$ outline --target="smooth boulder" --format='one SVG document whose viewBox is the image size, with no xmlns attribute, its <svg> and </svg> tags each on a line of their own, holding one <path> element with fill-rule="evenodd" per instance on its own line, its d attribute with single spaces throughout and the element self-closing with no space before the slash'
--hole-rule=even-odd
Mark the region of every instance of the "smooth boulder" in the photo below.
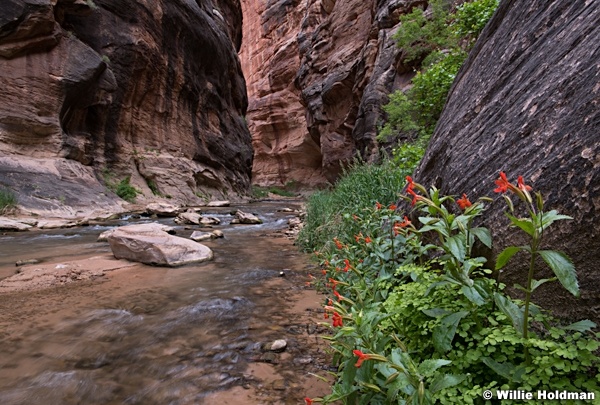
<svg viewBox="0 0 600 405">
<path fill-rule="evenodd" d="M 263 222 L 261 219 L 254 215 L 249 213 L 246 213 L 240 210 L 236 210 L 234 213 L 235 219 L 230 223 L 235 224 L 262 224 Z"/>
<path fill-rule="evenodd" d="M 197 263 L 213 259 L 213 253 L 211 249 L 203 245 L 191 240 L 171 235 L 161 230 L 148 230 L 140 233 L 139 229 L 131 228 L 135 226 L 126 226 L 115 229 L 107 238 L 114 256 L 118 259 L 125 259 L 151 265 L 173 267 L 193 263 Z"/>
<path fill-rule="evenodd" d="M 117 228 L 110 229 L 100 234 L 98 238 L 97 237 L 97 242 L 104 242 L 108 241 L 108 237 L 117 230 L 120 229 L 127 228 L 131 232 L 145 233 L 152 232 L 157 232 L 162 231 L 172 235 L 176 234 L 175 233 L 175 229 L 169 226 L 161 224 L 156 222 L 151 222 L 153 223 L 148 223 L 129 225 Z"/>
<path fill-rule="evenodd" d="M 170 204 L 159 202 L 156 203 L 151 203 L 146 206 L 146 212 L 151 215 L 154 215 L 168 217 L 175 217 L 181 212 L 181 208 Z"/>
</svg>

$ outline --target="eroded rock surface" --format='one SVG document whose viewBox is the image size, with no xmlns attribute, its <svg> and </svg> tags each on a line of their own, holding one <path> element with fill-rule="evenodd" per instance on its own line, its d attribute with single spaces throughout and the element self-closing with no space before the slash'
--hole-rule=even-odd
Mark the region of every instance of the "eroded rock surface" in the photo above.
<svg viewBox="0 0 600 405">
<path fill-rule="evenodd" d="M 387 95 L 396 89 L 405 86 L 412 76 L 412 69 L 402 64 L 401 53 L 391 36 L 397 28 L 400 15 L 411 11 L 413 6 L 427 4 L 425 0 L 351 0 L 345 1 L 323 0 L 262 1 L 242 0 L 244 15 L 244 44 L 240 57 L 248 83 L 249 105 L 247 117 L 255 151 L 253 182 L 259 185 L 284 185 L 290 181 L 303 185 L 318 185 L 337 179 L 342 166 L 359 154 L 367 160 L 377 159 L 376 130 L 383 117 L 381 105 L 387 103 Z"/>
<path fill-rule="evenodd" d="M 122 210 L 116 196 L 105 189 L 101 180 L 108 173 L 117 181 L 131 174 L 131 183 L 150 197 L 155 193 L 183 202 L 196 203 L 202 200 L 198 196 L 220 198 L 229 194 L 243 193 L 248 189 L 252 159 L 251 140 L 243 118 L 247 104 L 244 79 L 236 52 L 241 42 L 241 8 L 238 0 L 218 0 L 210 2 L 122 0 L 5 0 L 0 9 L 0 86 L 0 183 L 17 193 L 21 205 L 27 209 L 69 214 L 95 204 L 113 212 Z M 53 184 L 53 190 L 44 190 L 44 184 Z"/>
<path fill-rule="evenodd" d="M 545 305 L 550 305 L 562 315 L 586 316 L 600 320 L 600 274 L 597 267 L 600 254 L 600 230 L 598 226 L 600 207 L 600 80 L 598 61 L 600 57 L 600 3 L 585 0 L 552 2 L 537 0 L 507 0 L 501 2 L 498 11 L 482 34 L 453 85 L 448 102 L 423 160 L 414 177 L 419 183 L 437 185 L 443 192 L 458 195 L 465 193 L 472 198 L 493 194 L 494 181 L 502 169 L 514 182 L 519 174 L 546 198 L 546 207 L 574 217 L 574 221 L 562 221 L 544 233 L 545 246 L 565 251 L 576 262 L 583 299 L 574 300 L 556 283 L 547 284 L 535 292 L 533 300 Z M 497 251 L 507 245 L 521 243 L 502 212 L 505 206 L 501 198 L 497 198 L 485 215 L 495 237 Z M 527 272 L 513 260 L 502 277 L 509 285 L 516 280 L 522 284 Z"/>
</svg>

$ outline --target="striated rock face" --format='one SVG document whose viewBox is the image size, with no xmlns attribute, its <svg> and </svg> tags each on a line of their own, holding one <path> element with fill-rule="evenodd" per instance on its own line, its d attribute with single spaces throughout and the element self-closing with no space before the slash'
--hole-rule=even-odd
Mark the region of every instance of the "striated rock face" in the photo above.
<svg viewBox="0 0 600 405">
<path fill-rule="evenodd" d="M 22 177 L 14 168 L 14 159 L 34 167 L 38 160 L 85 173 L 90 179 L 69 179 L 61 174 L 46 172 L 57 191 L 65 196 L 77 183 L 83 188 L 75 193 L 88 203 L 98 197 L 99 204 L 113 204 L 114 196 L 101 197 L 98 190 L 104 190 L 97 179 L 103 171 L 111 171 L 117 179 L 132 175 L 132 183 L 151 197 L 148 183 L 158 192 L 186 202 L 197 202 L 197 195 L 220 197 L 235 192 L 245 192 L 249 185 L 252 160 L 251 140 L 243 118 L 247 105 L 245 84 L 236 52 L 241 44 L 241 8 L 238 0 L 220 0 L 191 2 L 183 0 L 3 0 L 0 12 L 0 171 L 0 183 L 18 192 L 20 200 L 32 207 L 25 197 L 32 194 L 22 187 Z"/>
<path fill-rule="evenodd" d="M 600 254 L 600 137 L 600 27 L 600 3 L 582 0 L 550 2 L 539 0 L 505 0 L 480 38 L 454 84 L 446 106 L 425 157 L 414 176 L 418 182 L 437 185 L 445 193 L 460 194 L 464 192 L 473 197 L 493 194 L 494 181 L 502 169 L 514 181 L 519 174 L 547 199 L 546 207 L 574 217 L 574 221 L 562 221 L 543 236 L 546 245 L 566 252 L 575 261 L 583 297 L 579 300 L 569 297 L 557 283 L 548 284 L 535 292 L 534 300 L 553 307 L 563 315 L 586 316 L 600 320 L 600 274 L 597 267 Z M 495 237 L 497 251 L 507 245 L 523 242 L 511 237 L 519 232 L 508 228 L 508 221 L 502 213 L 504 202 L 498 197 L 486 214 Z M 526 272 L 513 261 L 502 277 L 509 284 L 515 281 L 523 283 Z"/>
<path fill-rule="evenodd" d="M 377 159 L 376 130 L 382 119 L 381 105 L 386 103 L 388 93 L 409 83 L 413 70 L 402 65 L 399 51 L 391 37 L 397 26 L 400 15 L 411 11 L 414 6 L 426 4 L 424 0 L 351 0 L 345 1 L 323 0 L 271 0 L 264 2 L 253 0 L 242 0 L 244 15 L 244 43 L 240 57 L 248 84 L 249 104 L 247 119 L 253 138 L 255 153 L 253 182 L 260 185 L 283 185 L 290 180 L 307 186 L 335 181 L 343 165 L 359 154 L 367 160 Z"/>
</svg>

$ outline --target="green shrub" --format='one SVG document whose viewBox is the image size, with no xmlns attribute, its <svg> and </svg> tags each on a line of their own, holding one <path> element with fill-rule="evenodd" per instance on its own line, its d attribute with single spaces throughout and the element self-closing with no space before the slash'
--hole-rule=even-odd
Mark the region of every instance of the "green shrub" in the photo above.
<svg viewBox="0 0 600 405">
<path fill-rule="evenodd" d="M 10 190 L 4 187 L 0 187 L 0 214 L 4 214 L 17 206 L 17 199 L 14 193 Z"/>
<path fill-rule="evenodd" d="M 454 45 L 455 42 L 448 25 L 449 14 L 449 10 L 447 2 L 443 0 L 432 0 L 430 3 L 432 11 L 431 15 L 428 19 L 421 8 L 416 8 L 410 13 L 401 16 L 400 19 L 401 24 L 393 37 L 396 40 L 397 46 L 403 49 L 406 62 L 417 60 L 421 60 L 433 51 L 443 49 Z"/>
<path fill-rule="evenodd" d="M 465 3 L 458 7 L 455 13 L 449 13 L 443 0 L 437 0 L 430 3 L 433 11 L 430 18 L 426 18 L 422 10 L 417 8 L 411 13 L 401 17 L 402 23 L 395 36 L 398 46 L 403 49 L 407 60 L 417 59 L 422 61 L 422 68 L 412 80 L 412 86 L 404 95 L 402 91 L 397 91 L 389 96 L 389 101 L 383 108 L 387 115 L 387 122 L 380 128 L 379 139 L 386 139 L 398 133 L 411 133 L 416 132 L 426 137 L 432 134 L 443 109 L 448 93 L 456 75 L 468 55 L 468 51 L 473 45 L 475 40 L 497 7 L 497 0 L 477 0 Z"/>
<path fill-rule="evenodd" d="M 456 36 L 460 38 L 465 38 L 472 42 L 477 38 L 491 17 L 498 6 L 498 0 L 477 0 L 464 3 L 457 8 L 455 21 L 452 23 L 451 28 Z"/>
<path fill-rule="evenodd" d="M 129 202 L 134 202 L 137 195 L 141 192 L 131 185 L 130 184 L 130 176 L 128 176 L 115 185 L 115 193 L 121 198 Z"/>
</svg>

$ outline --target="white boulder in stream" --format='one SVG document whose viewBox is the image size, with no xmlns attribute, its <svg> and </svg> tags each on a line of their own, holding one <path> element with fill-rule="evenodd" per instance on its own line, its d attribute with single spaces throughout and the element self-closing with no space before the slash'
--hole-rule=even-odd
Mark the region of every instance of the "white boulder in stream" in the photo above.
<svg viewBox="0 0 600 405">
<path fill-rule="evenodd" d="M 231 222 L 231 224 L 262 224 L 263 222 L 261 219 L 254 215 L 249 213 L 246 213 L 240 210 L 236 210 L 234 214 L 235 218 Z"/>
<path fill-rule="evenodd" d="M 130 232 L 145 233 L 154 232 L 158 232 L 162 231 L 174 235 L 176 230 L 172 227 L 158 223 L 159 222 L 153 222 L 151 223 L 135 224 L 126 226 Z M 108 241 L 108 237 L 118 229 L 126 228 L 125 226 L 118 228 L 113 228 L 101 233 L 97 239 L 97 242 L 104 242 Z"/>
<path fill-rule="evenodd" d="M 161 230 L 151 230 L 141 231 L 133 226 L 125 226 L 115 229 L 108 237 L 108 241 L 114 255 L 117 259 L 125 259 L 151 265 L 175 267 L 191 263 L 197 263 L 213 259 L 213 251 L 206 246 L 191 240 L 171 235 Z"/>
</svg>

